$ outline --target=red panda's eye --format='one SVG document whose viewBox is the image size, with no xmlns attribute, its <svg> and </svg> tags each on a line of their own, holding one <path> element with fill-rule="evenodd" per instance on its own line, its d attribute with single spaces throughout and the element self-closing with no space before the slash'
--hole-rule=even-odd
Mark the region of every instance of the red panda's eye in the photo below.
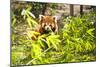
<svg viewBox="0 0 100 67">
<path fill-rule="evenodd" d="M 46 25 L 45 23 L 44 28 Z"/>
<path fill-rule="evenodd" d="M 52 27 L 52 25 L 49 26 Z"/>
</svg>

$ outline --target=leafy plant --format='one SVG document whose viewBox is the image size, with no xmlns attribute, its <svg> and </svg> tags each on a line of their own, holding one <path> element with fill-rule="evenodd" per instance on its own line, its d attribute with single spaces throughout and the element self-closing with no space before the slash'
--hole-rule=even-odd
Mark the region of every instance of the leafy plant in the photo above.
<svg viewBox="0 0 100 67">
<path fill-rule="evenodd" d="M 59 34 L 56 34 L 52 32 L 48 34 L 44 34 L 42 35 L 38 32 L 36 32 L 33 30 L 38 23 L 36 20 L 36 19 L 32 13 L 31 12 L 32 7 L 28 7 L 27 9 L 23 9 L 19 16 L 22 16 L 21 21 L 14 12 L 12 15 L 12 24 L 11 22 L 12 30 L 12 34 L 11 38 L 12 42 L 12 48 L 11 46 L 12 51 L 11 54 L 12 66 L 22 65 L 26 65 L 43 64 L 57 63 L 74 62 L 91 61 L 95 61 L 96 59 L 96 37 L 95 30 L 96 32 L 95 26 L 96 22 L 95 17 L 96 19 L 95 12 L 91 12 L 87 14 L 85 14 L 80 17 L 81 16 L 71 17 L 73 16 L 67 17 L 68 18 L 63 17 L 62 22 L 62 24 L 64 24 L 58 33 Z M 34 7 L 34 9 L 37 9 L 37 11 L 44 5 L 38 3 L 37 4 L 33 4 L 33 6 L 37 6 L 36 8 Z M 54 9 L 55 9 L 57 5 L 55 4 L 51 4 L 50 7 Z M 32 36 L 36 39 L 34 40 L 31 39 Z M 36 13 L 34 14 L 38 14 L 38 12 L 34 12 Z"/>
<path fill-rule="evenodd" d="M 23 9 L 22 14 L 24 19 L 26 19 L 28 24 L 31 29 L 37 25 L 39 23 L 34 20 L 35 18 L 35 16 L 28 10 L 30 9 L 25 9 L 27 10 Z"/>
<path fill-rule="evenodd" d="M 90 21 L 90 17 L 91 17 L 93 16 L 89 16 L 89 14 L 85 15 L 86 20 L 85 18 L 84 20 L 84 16 L 80 18 L 81 17 L 71 17 L 69 22 L 67 22 L 62 30 L 63 33 L 64 45 L 65 43 L 64 48 L 66 49 L 63 49 L 67 52 L 68 52 L 67 58 L 69 54 L 70 55 L 74 55 L 71 57 L 74 58 L 74 61 L 75 59 L 74 63 L 77 59 L 74 57 L 77 57 L 77 55 L 81 57 L 77 58 L 81 60 L 81 61 L 85 61 L 80 58 L 83 56 L 87 56 L 88 59 L 88 57 L 92 58 L 91 55 L 92 54 L 94 58 L 93 60 L 95 60 L 95 53 L 94 55 L 95 51 L 95 46 L 96 48 L 95 41 L 95 22 L 94 24 L 90 23 L 93 21 Z M 73 62 L 73 58 L 72 60 L 70 59 L 71 60 L 67 60 L 67 62 Z M 89 58 L 87 61 L 90 60 Z M 86 59 L 85 60 L 86 62 Z"/>
</svg>

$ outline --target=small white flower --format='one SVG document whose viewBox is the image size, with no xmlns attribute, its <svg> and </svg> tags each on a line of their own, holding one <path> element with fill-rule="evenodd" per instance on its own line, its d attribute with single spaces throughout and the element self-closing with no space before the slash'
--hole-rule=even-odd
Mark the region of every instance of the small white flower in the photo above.
<svg viewBox="0 0 100 67">
<path fill-rule="evenodd" d="M 91 22 L 91 24 L 94 24 L 94 22 Z"/>
<path fill-rule="evenodd" d="M 85 35 L 82 36 L 85 37 Z"/>
<path fill-rule="evenodd" d="M 69 19 L 69 17 L 66 17 L 66 19 Z"/>
</svg>

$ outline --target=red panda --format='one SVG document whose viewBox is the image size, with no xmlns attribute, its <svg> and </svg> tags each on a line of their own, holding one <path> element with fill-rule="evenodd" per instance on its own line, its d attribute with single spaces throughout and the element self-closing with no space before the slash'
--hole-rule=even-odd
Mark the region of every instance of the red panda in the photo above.
<svg viewBox="0 0 100 67">
<path fill-rule="evenodd" d="M 36 30 L 38 32 L 42 34 L 45 34 L 51 32 L 51 31 L 56 33 L 58 31 L 57 18 L 56 16 L 46 16 L 40 15 L 39 18 L 39 24 Z"/>
<path fill-rule="evenodd" d="M 52 32 L 57 33 L 58 31 L 57 17 L 55 16 L 49 16 L 39 15 L 39 23 L 36 29 L 35 30 L 35 31 L 40 33 L 41 34 L 49 34 L 47 33 Z"/>
</svg>

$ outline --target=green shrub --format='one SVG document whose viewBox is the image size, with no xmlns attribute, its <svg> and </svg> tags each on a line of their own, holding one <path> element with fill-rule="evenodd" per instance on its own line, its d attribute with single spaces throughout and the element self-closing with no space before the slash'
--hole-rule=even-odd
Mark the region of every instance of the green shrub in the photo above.
<svg viewBox="0 0 100 67">
<path fill-rule="evenodd" d="M 25 28 L 27 30 L 26 34 L 19 34 L 19 31 L 16 31 L 18 30 L 21 30 L 16 26 L 22 26 L 20 25 L 16 25 L 17 20 L 15 16 L 13 14 L 12 19 L 12 56 L 11 54 L 12 60 L 12 65 L 23 65 L 40 64 L 44 64 L 57 63 L 70 62 L 74 62 L 91 61 L 95 61 L 96 59 L 96 37 L 95 30 L 96 32 L 95 25 L 96 24 L 95 17 L 96 19 L 95 13 L 91 12 L 88 14 L 84 14 L 81 18 L 80 16 L 74 17 L 65 18 L 62 20 L 64 23 L 64 25 L 60 32 L 57 34 L 56 34 L 52 32 L 48 34 L 44 34 L 39 36 L 36 40 L 31 40 L 31 35 L 32 37 L 33 33 L 38 34 L 40 33 L 32 31 L 30 33 L 28 32 L 30 31 Z M 29 10 L 25 10 L 25 12 L 23 16 L 25 19 L 23 17 L 24 21 L 26 18 L 28 28 L 31 29 L 32 29 L 36 26 L 33 26 L 38 24 L 30 15 Z"/>
</svg>

